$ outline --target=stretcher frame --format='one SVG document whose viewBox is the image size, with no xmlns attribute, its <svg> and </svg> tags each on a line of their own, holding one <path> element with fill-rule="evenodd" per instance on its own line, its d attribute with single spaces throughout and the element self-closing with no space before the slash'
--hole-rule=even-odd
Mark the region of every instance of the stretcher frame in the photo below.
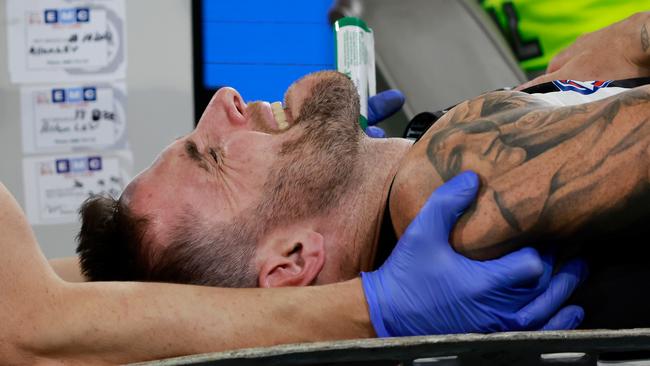
<svg viewBox="0 0 650 366">
<path fill-rule="evenodd" d="M 630 352 L 650 351 L 650 328 L 621 330 L 586 330 L 531 332 L 513 332 L 486 334 L 465 334 L 377 339 L 364 339 L 282 345 L 270 347 L 245 349 L 214 353 L 195 355 L 137 364 L 143 366 L 199 365 L 204 366 L 287 365 L 341 364 L 357 362 L 372 362 L 366 364 L 374 364 L 380 361 L 392 361 L 392 365 L 434 365 L 438 366 L 459 365 L 596 365 L 602 354 L 628 356 Z"/>
</svg>

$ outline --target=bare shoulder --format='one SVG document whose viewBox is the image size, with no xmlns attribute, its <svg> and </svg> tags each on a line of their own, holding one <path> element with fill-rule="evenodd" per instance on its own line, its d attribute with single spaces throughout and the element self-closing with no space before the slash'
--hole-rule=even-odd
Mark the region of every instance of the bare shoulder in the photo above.
<svg viewBox="0 0 650 366">
<path fill-rule="evenodd" d="M 14 221 L 18 219 L 18 217 L 22 216 L 22 211 L 13 196 L 2 182 L 0 182 L 0 221 L 4 221 L 2 227 L 9 228 L 5 225 L 10 223 L 7 221 Z"/>
<path fill-rule="evenodd" d="M 4 205 L 15 204 L 16 202 L 13 196 L 6 186 L 0 180 L 0 204 Z"/>
<path fill-rule="evenodd" d="M 22 210 L 14 197 L 4 184 L 0 183 L 0 227 L 2 227 L 4 232 L 2 237 L 7 237 L 9 233 L 17 234 L 19 233 L 32 232 L 23 214 Z"/>
</svg>

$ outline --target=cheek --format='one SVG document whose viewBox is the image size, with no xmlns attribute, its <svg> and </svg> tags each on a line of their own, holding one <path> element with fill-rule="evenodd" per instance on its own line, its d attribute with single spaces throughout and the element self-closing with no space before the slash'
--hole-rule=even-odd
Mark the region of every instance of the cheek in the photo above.
<svg viewBox="0 0 650 366">
<path fill-rule="evenodd" d="M 223 149 L 224 158 L 230 161 L 237 161 L 237 164 L 249 163 L 258 158 L 264 158 L 268 159 L 277 155 L 276 150 L 270 136 L 268 134 L 256 132 L 248 132 L 244 133 L 233 134 L 231 138 L 224 144 Z"/>
<path fill-rule="evenodd" d="M 247 133 L 240 136 L 231 138 L 223 148 L 223 159 L 224 167 L 229 170 L 234 170 L 246 176 L 246 179 L 252 182 L 261 180 L 261 184 L 268 173 L 271 167 L 277 163 L 278 155 L 278 149 L 270 140 L 268 135 L 255 133 Z"/>
</svg>

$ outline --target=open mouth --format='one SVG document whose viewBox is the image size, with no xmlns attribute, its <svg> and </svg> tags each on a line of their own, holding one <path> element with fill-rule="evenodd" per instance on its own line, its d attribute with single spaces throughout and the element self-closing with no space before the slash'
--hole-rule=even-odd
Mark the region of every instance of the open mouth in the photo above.
<svg viewBox="0 0 650 366">
<path fill-rule="evenodd" d="M 283 102 L 278 102 L 280 101 L 271 103 L 271 109 L 276 122 L 280 130 L 285 130 L 289 128 L 289 123 L 284 109 L 282 103 Z"/>
<path fill-rule="evenodd" d="M 292 126 L 291 113 L 287 108 L 283 108 L 282 102 L 277 102 L 271 103 L 263 101 L 256 101 L 248 103 L 245 109 L 245 115 L 253 127 L 261 132 L 272 133 L 277 133 L 286 131 Z"/>
</svg>

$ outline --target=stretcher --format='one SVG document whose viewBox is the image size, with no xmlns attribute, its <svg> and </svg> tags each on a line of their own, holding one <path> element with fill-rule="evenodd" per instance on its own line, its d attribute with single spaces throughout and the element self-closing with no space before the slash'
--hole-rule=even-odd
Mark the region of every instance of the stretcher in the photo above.
<svg viewBox="0 0 650 366">
<path fill-rule="evenodd" d="M 625 364 L 650 365 L 650 361 L 631 361 L 629 357 L 648 358 L 644 352 L 650 352 L 650 329 L 645 329 L 531 332 L 517 332 L 484 334 L 472 334 L 351 340 L 283 345 L 263 348 L 254 348 L 182 357 L 137 364 L 144 366 L 200 365 L 204 366 L 285 365 L 305 365 L 344 364 L 361 362 L 365 365 L 375 365 L 462 366 L 476 365 L 485 366 L 508 365 L 577 365 L 584 366 L 621 364 L 620 359 L 625 359 Z"/>
</svg>

